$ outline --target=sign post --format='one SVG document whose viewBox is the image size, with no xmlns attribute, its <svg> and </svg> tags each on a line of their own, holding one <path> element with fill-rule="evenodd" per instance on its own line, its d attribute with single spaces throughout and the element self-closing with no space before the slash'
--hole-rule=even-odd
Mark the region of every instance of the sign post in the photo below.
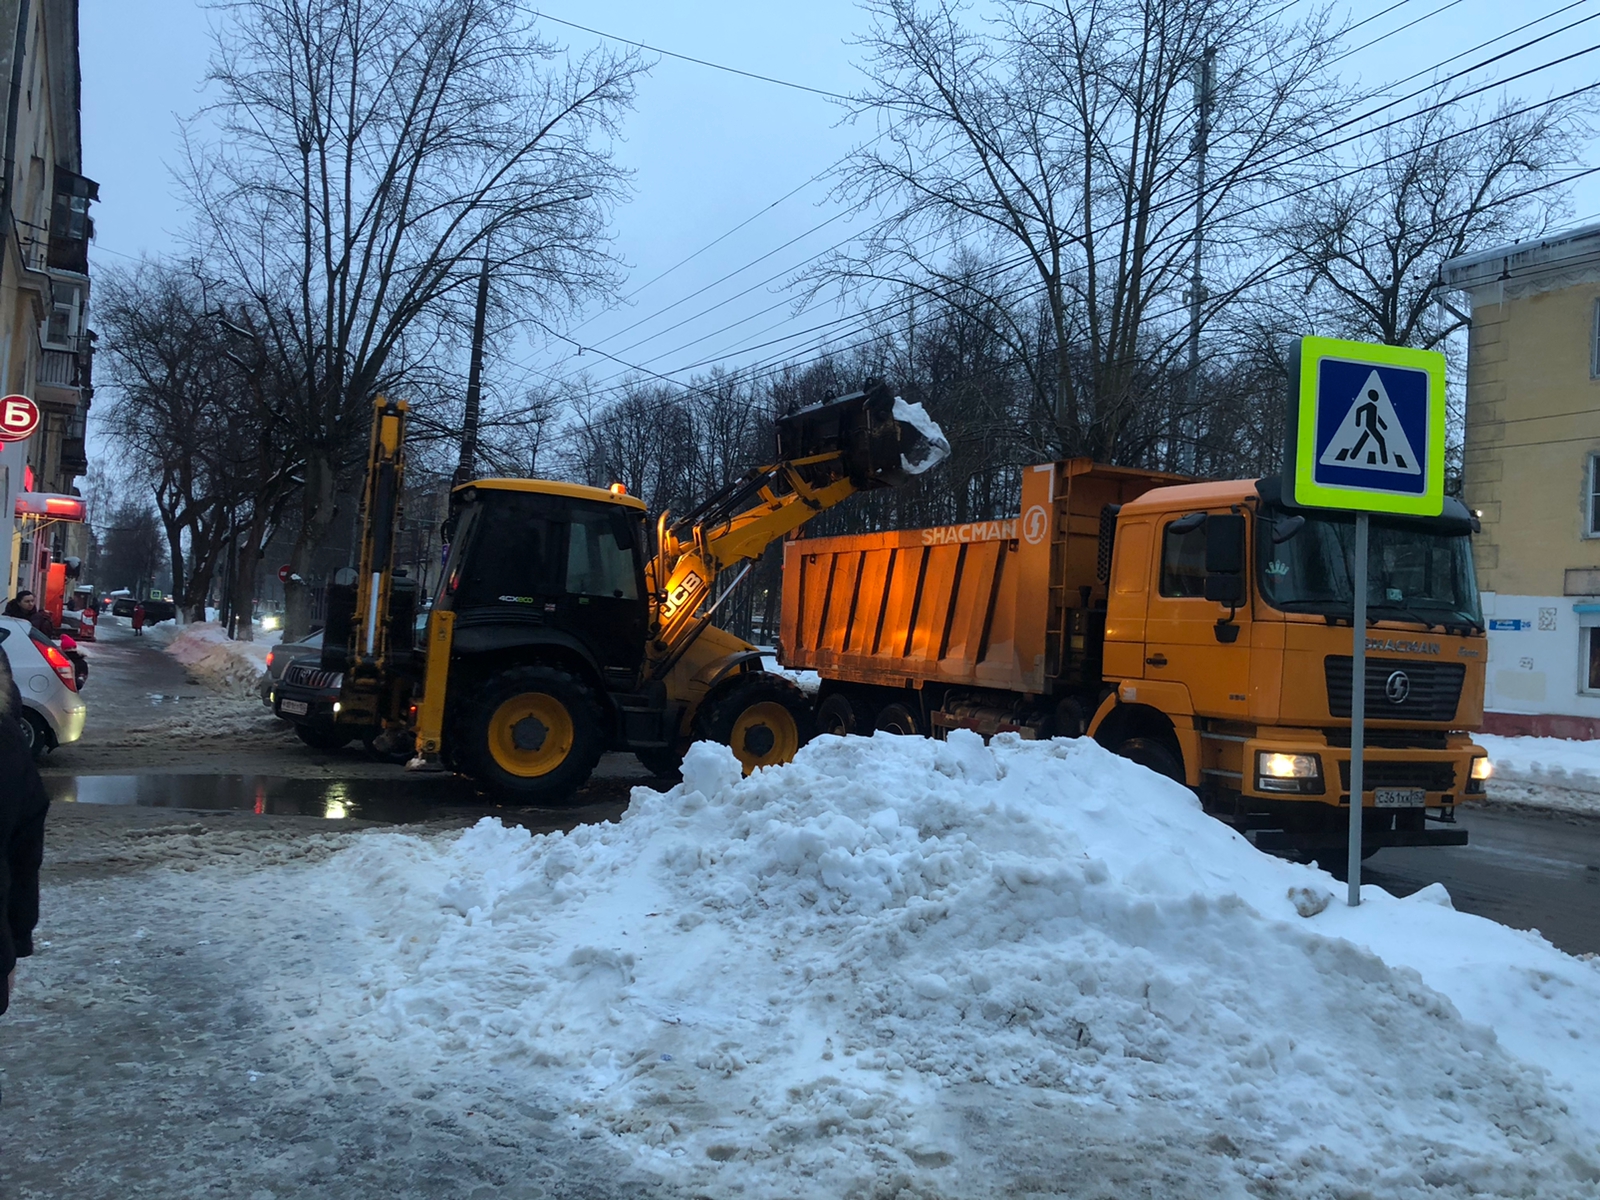
<svg viewBox="0 0 1600 1200">
<path fill-rule="evenodd" d="M 1347 877 L 1349 906 L 1359 906 L 1364 798 L 1364 749 L 1370 514 L 1438 516 L 1444 511 L 1445 360 L 1438 352 L 1304 336 L 1291 357 L 1291 392 L 1284 474 L 1284 494 L 1295 506 L 1341 510 L 1354 515 L 1350 570 L 1352 586 L 1351 745 Z"/>
<path fill-rule="evenodd" d="M 23 395 L 14 394 L 0 397 L 0 443 L 24 441 L 31 437 L 40 424 L 40 411 L 34 401 Z"/>
</svg>

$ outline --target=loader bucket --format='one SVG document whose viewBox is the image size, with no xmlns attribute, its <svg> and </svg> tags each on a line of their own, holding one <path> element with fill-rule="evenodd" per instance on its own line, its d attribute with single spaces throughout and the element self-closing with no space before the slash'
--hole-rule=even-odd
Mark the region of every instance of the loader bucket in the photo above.
<svg viewBox="0 0 1600 1200">
<path fill-rule="evenodd" d="M 899 486 L 941 462 L 949 453 L 949 445 L 939 427 L 917 406 L 910 406 L 892 395 L 887 386 L 879 382 L 851 395 L 809 406 L 777 420 L 778 459 L 790 463 L 836 452 L 841 456 L 827 465 L 828 472 L 845 474 L 858 489 Z"/>
</svg>

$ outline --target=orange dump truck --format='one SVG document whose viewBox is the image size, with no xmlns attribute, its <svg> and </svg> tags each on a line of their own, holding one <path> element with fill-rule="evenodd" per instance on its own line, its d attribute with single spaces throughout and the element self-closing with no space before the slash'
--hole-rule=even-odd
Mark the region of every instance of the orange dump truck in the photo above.
<svg viewBox="0 0 1600 1200">
<path fill-rule="evenodd" d="M 822 731 L 944 735 L 952 727 L 1035 738 L 1082 735 L 1195 789 L 1210 812 L 1243 830 L 1262 850 L 1341 863 L 1348 828 L 1351 684 L 1353 520 L 1348 515 L 1289 507 L 1275 479 L 1202 483 L 1077 459 L 1027 469 L 1017 518 L 930 529 L 794 540 L 785 544 L 780 657 L 786 666 L 819 672 L 818 723 Z M 1457 801 L 1482 793 L 1490 762 L 1468 733 L 1481 723 L 1486 641 L 1472 565 L 1470 514 L 1452 499 L 1442 517 L 1371 519 L 1363 848 L 1465 844 L 1467 832 L 1453 826 Z"/>
</svg>

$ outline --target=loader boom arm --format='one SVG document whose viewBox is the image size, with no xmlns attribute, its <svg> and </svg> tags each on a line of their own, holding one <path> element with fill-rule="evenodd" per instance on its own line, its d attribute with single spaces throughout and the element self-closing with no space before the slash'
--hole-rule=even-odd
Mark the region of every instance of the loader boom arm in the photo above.
<svg viewBox="0 0 1600 1200">
<path fill-rule="evenodd" d="M 791 534 L 817 515 L 859 491 L 899 485 L 947 456 L 948 446 L 935 430 L 897 417 L 904 407 L 880 384 L 861 392 L 801 410 L 778 420 L 778 462 L 752 470 L 673 523 L 664 512 L 658 524 L 657 551 L 648 576 L 655 600 L 648 658 L 656 677 L 665 673 L 713 615 L 706 608 L 720 574 L 759 557 L 768 545 Z"/>
</svg>

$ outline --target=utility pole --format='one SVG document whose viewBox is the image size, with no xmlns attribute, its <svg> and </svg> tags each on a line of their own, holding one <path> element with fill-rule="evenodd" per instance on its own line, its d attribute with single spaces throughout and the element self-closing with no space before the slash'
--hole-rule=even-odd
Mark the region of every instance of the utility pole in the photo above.
<svg viewBox="0 0 1600 1200">
<path fill-rule="evenodd" d="M 471 480 L 476 473 L 475 462 L 479 422 L 485 329 L 490 273 L 490 260 L 486 249 L 478 284 L 459 461 L 454 478 L 454 485 L 458 486 Z"/>
<path fill-rule="evenodd" d="M 1214 66 L 1216 51 L 1215 46 L 1207 46 L 1202 55 L 1197 78 L 1197 125 L 1192 144 L 1196 159 L 1195 227 L 1191 284 L 1187 295 L 1190 305 L 1190 320 L 1187 377 L 1188 436 L 1179 447 L 1177 459 L 1183 472 L 1193 473 L 1197 460 L 1197 440 L 1200 405 L 1200 328 L 1206 292 L 1203 283 L 1202 266 L 1206 187 L 1206 164 L 1214 96 Z"/>
</svg>

